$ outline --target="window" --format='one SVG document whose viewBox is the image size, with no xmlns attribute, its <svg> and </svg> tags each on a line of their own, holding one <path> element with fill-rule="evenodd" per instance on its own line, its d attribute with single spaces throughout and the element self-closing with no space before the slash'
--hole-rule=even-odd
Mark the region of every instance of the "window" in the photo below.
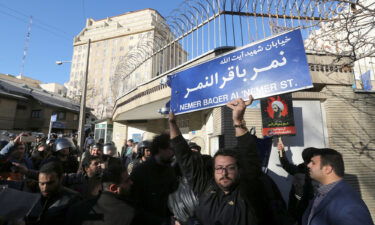
<svg viewBox="0 0 375 225">
<path fill-rule="evenodd" d="M 57 119 L 60 120 L 65 120 L 66 114 L 65 112 L 58 112 L 57 115 Z"/>
<path fill-rule="evenodd" d="M 75 121 L 79 120 L 78 119 L 78 114 L 74 114 L 73 119 Z"/>
<path fill-rule="evenodd" d="M 31 114 L 31 118 L 41 118 L 41 110 L 32 110 Z"/>
</svg>

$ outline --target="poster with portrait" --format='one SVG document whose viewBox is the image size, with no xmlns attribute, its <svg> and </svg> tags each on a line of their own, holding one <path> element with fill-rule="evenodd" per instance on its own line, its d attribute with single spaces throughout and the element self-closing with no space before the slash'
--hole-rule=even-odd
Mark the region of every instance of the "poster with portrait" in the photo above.
<svg viewBox="0 0 375 225">
<path fill-rule="evenodd" d="M 295 135 L 296 131 L 294 122 L 293 111 L 292 95 L 290 94 L 281 95 L 273 96 L 261 99 L 261 105 L 262 121 L 263 127 L 262 132 L 263 136 L 278 136 Z"/>
</svg>

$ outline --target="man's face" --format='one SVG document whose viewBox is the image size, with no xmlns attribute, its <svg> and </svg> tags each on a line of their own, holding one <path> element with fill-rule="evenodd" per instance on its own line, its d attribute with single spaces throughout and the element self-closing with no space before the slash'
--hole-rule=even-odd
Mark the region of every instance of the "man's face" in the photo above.
<svg viewBox="0 0 375 225">
<path fill-rule="evenodd" d="M 309 162 L 307 166 L 309 169 L 309 173 L 311 178 L 319 182 L 320 182 L 323 180 L 324 176 L 324 170 L 323 172 L 324 167 L 321 166 L 321 156 L 317 155 L 317 156 L 312 157 L 310 162 Z"/>
<path fill-rule="evenodd" d="M 132 147 L 133 146 L 133 142 L 129 141 L 127 141 L 127 146 Z"/>
<path fill-rule="evenodd" d="M 61 182 L 56 173 L 39 173 L 39 186 L 42 196 L 46 197 L 50 197 L 54 195 L 60 190 L 61 186 Z"/>
<path fill-rule="evenodd" d="M 91 149 L 91 155 L 96 156 L 101 156 L 102 154 L 102 150 L 99 148 L 95 147 Z"/>
<path fill-rule="evenodd" d="M 98 160 L 93 160 L 89 163 L 91 164 L 86 168 L 85 167 L 85 171 L 88 177 L 92 177 L 100 172 L 101 168 L 101 162 Z"/>
<path fill-rule="evenodd" d="M 122 181 L 119 186 L 119 195 L 123 196 L 127 196 L 129 195 L 131 191 L 131 187 L 133 183 L 129 176 L 127 171 L 124 171 L 122 174 Z"/>
<path fill-rule="evenodd" d="M 232 187 L 237 181 L 238 175 L 238 168 L 237 164 L 236 159 L 230 156 L 222 156 L 220 155 L 215 158 L 214 176 L 216 184 L 224 191 L 229 191 Z"/>
<path fill-rule="evenodd" d="M 151 152 L 149 148 L 145 148 L 144 151 L 144 157 L 149 158 L 151 156 Z"/>
<path fill-rule="evenodd" d="M 16 147 L 15 148 L 11 153 L 10 155 L 11 157 L 19 160 L 23 158 L 24 156 L 25 150 L 25 146 L 22 144 L 21 144 Z"/>
</svg>

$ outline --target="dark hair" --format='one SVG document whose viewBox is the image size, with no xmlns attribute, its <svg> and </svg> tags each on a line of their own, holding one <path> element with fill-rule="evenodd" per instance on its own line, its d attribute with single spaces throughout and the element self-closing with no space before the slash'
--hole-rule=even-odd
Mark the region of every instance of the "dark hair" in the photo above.
<svg viewBox="0 0 375 225">
<path fill-rule="evenodd" d="M 105 169 L 102 174 L 102 183 L 113 184 L 120 184 L 122 180 L 122 175 L 125 171 L 126 173 L 126 168 L 121 165 L 116 163 L 117 164 L 109 165 L 108 164 L 108 168 Z"/>
<path fill-rule="evenodd" d="M 311 158 L 313 157 L 315 153 L 321 151 L 318 148 L 310 147 L 305 149 L 302 152 L 302 156 L 303 160 L 306 164 L 310 162 Z"/>
<path fill-rule="evenodd" d="M 7 156 L 9 156 L 13 151 L 17 150 L 18 146 L 24 146 L 26 151 L 26 145 L 25 144 L 16 142 L 17 143 L 13 143 L 15 144 L 10 148 L 8 153 Z"/>
<path fill-rule="evenodd" d="M 333 169 L 337 176 L 342 177 L 344 176 L 345 170 L 343 158 L 341 154 L 342 153 L 340 153 L 333 149 L 327 148 L 321 148 L 323 149 L 319 149 L 319 151 L 315 152 L 314 155 L 315 156 L 319 155 L 321 158 L 321 166 L 323 166 L 330 165 Z"/>
<path fill-rule="evenodd" d="M 93 148 L 97 148 L 101 150 L 103 149 L 103 145 L 100 143 L 95 143 L 97 144 L 93 144 L 92 147 Z"/>
<path fill-rule="evenodd" d="M 213 158 L 215 162 L 216 157 L 219 156 L 228 156 L 233 157 L 236 161 L 237 166 L 239 167 L 239 159 L 238 161 L 239 157 L 237 151 L 233 149 L 225 148 L 223 149 L 219 149 L 215 154 Z"/>
<path fill-rule="evenodd" d="M 47 174 L 56 173 L 59 178 L 61 178 L 63 174 L 63 169 L 61 163 L 57 162 L 50 162 L 45 164 L 40 168 L 39 173 L 43 173 Z"/>
<path fill-rule="evenodd" d="M 103 144 L 104 144 L 104 139 L 102 138 L 101 137 L 98 141 L 98 143 Z"/>
<path fill-rule="evenodd" d="M 154 137 L 152 141 L 150 150 L 152 155 L 156 155 L 159 151 L 159 149 L 168 149 L 166 148 L 170 147 L 170 135 L 165 133 L 159 135 Z"/>
<path fill-rule="evenodd" d="M 100 157 L 91 155 L 89 155 L 83 159 L 82 162 L 82 168 L 84 169 L 89 167 L 92 161 L 96 160 L 100 160 Z"/>
</svg>

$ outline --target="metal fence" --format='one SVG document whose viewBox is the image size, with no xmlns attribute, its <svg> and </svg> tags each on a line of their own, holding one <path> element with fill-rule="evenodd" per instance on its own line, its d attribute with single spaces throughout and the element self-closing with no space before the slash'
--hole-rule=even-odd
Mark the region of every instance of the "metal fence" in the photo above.
<svg viewBox="0 0 375 225">
<path fill-rule="evenodd" d="M 355 14 L 351 13 L 357 5 L 357 1 L 335 0 L 184 0 L 177 9 L 173 10 L 169 16 L 155 25 L 155 32 L 151 35 L 146 33 L 139 42 L 137 47 L 124 56 L 118 65 L 112 83 L 117 84 L 122 83 L 123 87 L 117 96 L 125 93 L 134 88 L 137 82 L 129 82 L 130 79 L 136 80 L 139 74 L 134 73 L 148 62 L 152 64 L 152 77 L 162 74 L 187 61 L 193 60 L 209 51 L 222 46 L 242 46 L 265 38 L 274 34 L 296 28 L 300 28 L 304 37 L 306 48 L 315 51 L 325 51 L 338 54 L 352 55 L 353 49 L 348 44 L 348 40 L 337 41 L 344 38 L 336 36 L 337 30 L 342 30 L 350 22 L 355 27 L 352 20 Z M 365 18 L 369 15 L 361 15 Z M 363 9 L 363 5 L 358 6 Z M 346 33 L 341 35 L 345 37 Z"/>
</svg>

